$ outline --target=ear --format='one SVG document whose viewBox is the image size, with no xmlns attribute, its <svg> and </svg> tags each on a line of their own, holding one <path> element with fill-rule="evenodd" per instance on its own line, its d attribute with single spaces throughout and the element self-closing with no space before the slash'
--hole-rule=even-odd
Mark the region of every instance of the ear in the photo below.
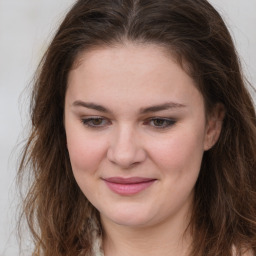
<svg viewBox="0 0 256 256">
<path fill-rule="evenodd" d="M 224 116 L 225 118 L 225 108 L 223 104 L 219 103 L 217 103 L 211 112 L 208 114 L 206 128 L 204 142 L 204 150 L 208 150 L 214 146 L 218 139 L 220 135 L 222 127 Z"/>
</svg>

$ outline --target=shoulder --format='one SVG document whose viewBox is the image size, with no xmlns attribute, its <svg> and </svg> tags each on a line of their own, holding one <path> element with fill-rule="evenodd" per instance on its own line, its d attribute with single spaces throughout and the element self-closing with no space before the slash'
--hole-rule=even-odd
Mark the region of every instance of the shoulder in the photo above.
<svg viewBox="0 0 256 256">
<path fill-rule="evenodd" d="M 232 248 L 232 256 L 255 256 L 255 255 L 252 249 L 243 250 L 242 254 L 239 254 L 237 251 L 236 247 L 234 245 Z"/>
<path fill-rule="evenodd" d="M 247 251 L 240 256 L 255 256 L 255 254 L 252 254 L 254 253 L 250 250 L 251 251 Z"/>
<path fill-rule="evenodd" d="M 248 251 L 241 255 L 244 256 L 255 256 L 255 255 L 252 251 L 251 249 L 250 251 Z"/>
</svg>

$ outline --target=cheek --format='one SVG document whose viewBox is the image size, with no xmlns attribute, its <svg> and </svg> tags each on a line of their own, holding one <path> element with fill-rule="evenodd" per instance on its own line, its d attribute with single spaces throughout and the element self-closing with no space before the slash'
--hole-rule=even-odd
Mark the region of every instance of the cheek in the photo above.
<svg viewBox="0 0 256 256">
<path fill-rule="evenodd" d="M 106 145 L 105 141 L 98 138 L 94 138 L 94 136 L 85 136 L 82 132 L 67 133 L 67 145 L 69 153 L 71 163 L 74 174 L 85 174 L 85 175 L 89 173 L 93 174 L 97 169 L 102 160 L 106 154 Z"/>
<path fill-rule="evenodd" d="M 150 154 L 155 163 L 163 170 L 165 171 L 165 174 L 170 172 L 179 176 L 186 175 L 191 173 L 197 175 L 200 169 L 202 159 L 203 151 L 203 129 L 193 131 L 189 130 L 185 131 L 175 132 L 173 136 L 171 135 L 163 141 L 154 142 L 154 147 L 151 147 L 151 151 Z"/>
</svg>

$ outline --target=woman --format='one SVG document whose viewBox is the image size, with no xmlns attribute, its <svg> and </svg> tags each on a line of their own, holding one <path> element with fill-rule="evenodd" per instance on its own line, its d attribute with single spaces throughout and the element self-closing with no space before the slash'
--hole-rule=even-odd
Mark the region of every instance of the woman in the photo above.
<svg viewBox="0 0 256 256">
<path fill-rule="evenodd" d="M 112 255 L 166 255 L 203 256 L 256 255 L 256 196 L 255 182 L 256 142 L 255 109 L 244 82 L 231 37 L 221 17 L 206 0 L 162 0 L 156 1 L 122 0 L 78 0 L 61 25 L 41 62 L 32 97 L 32 130 L 24 152 L 19 172 L 21 178 L 27 173 L 26 166 L 30 165 L 34 181 L 27 194 L 24 204 L 24 211 L 35 242 L 34 255 Z"/>
</svg>

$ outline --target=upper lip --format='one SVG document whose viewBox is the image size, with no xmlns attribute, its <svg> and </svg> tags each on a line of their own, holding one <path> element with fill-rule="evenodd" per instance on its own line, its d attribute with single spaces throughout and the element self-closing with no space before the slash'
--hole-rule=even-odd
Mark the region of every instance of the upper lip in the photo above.
<svg viewBox="0 0 256 256">
<path fill-rule="evenodd" d="M 108 178 L 104 178 L 102 179 L 108 182 L 120 184 L 133 184 L 147 182 L 157 180 L 153 178 L 139 177 L 131 177 L 127 178 L 119 177 L 110 177 Z"/>
</svg>

